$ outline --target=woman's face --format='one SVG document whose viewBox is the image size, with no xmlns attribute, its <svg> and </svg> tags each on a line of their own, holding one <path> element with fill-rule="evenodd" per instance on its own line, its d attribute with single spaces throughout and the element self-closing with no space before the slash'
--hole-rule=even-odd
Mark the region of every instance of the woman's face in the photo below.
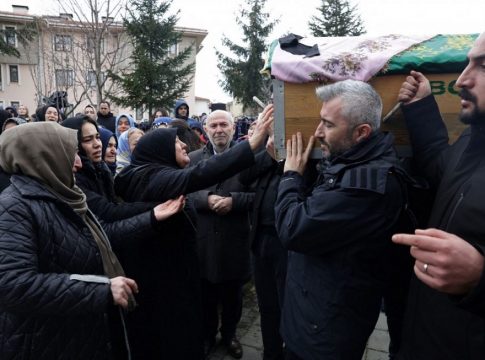
<svg viewBox="0 0 485 360">
<path fill-rule="evenodd" d="M 20 105 L 18 109 L 18 112 L 19 116 L 20 116 L 25 117 L 23 116 L 28 116 L 28 110 L 26 106 L 24 105 Z"/>
<path fill-rule="evenodd" d="M 96 113 L 93 107 L 89 106 L 86 106 L 84 110 L 84 115 L 86 115 L 90 117 L 91 119 L 96 121 Z"/>
<path fill-rule="evenodd" d="M 100 139 L 100 136 L 96 128 L 93 124 L 89 123 L 85 123 L 82 127 L 82 134 L 81 145 L 86 155 L 92 162 L 96 163 L 102 161 L 102 143 Z"/>
<path fill-rule="evenodd" d="M 116 140 L 114 136 L 112 136 L 109 140 L 105 155 L 104 160 L 106 163 L 111 164 L 116 162 L 116 156 L 117 152 L 116 145 Z"/>
<path fill-rule="evenodd" d="M 54 107 L 48 107 L 45 114 L 45 120 L 47 121 L 51 121 L 58 122 L 59 120 L 59 115 L 57 109 Z"/>
<path fill-rule="evenodd" d="M 187 154 L 187 145 L 183 142 L 177 137 L 176 136 L 175 149 L 175 153 L 176 163 L 180 166 L 178 167 L 184 168 L 190 164 L 190 159 Z"/>
<path fill-rule="evenodd" d="M 137 131 L 135 131 L 135 132 L 129 135 L 128 140 L 130 151 L 132 154 L 139 140 L 143 135 L 141 132 Z"/>
<path fill-rule="evenodd" d="M 121 117 L 118 122 L 118 126 L 117 129 L 120 134 L 121 134 L 126 131 L 130 128 L 130 124 L 128 119 L 125 117 Z"/>
</svg>

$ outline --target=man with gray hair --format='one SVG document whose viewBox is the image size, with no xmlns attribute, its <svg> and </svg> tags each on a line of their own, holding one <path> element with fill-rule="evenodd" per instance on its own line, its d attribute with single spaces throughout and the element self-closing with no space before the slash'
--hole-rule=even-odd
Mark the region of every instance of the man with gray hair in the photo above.
<svg viewBox="0 0 485 360">
<path fill-rule="evenodd" d="M 320 113 L 321 121 L 305 150 L 300 132 L 287 141 L 287 156 L 275 206 L 276 228 L 283 245 L 289 250 L 286 291 L 284 301 L 281 330 L 287 351 L 287 359 L 328 359 L 350 360 L 361 359 L 368 338 L 373 330 L 380 311 L 381 300 L 389 279 L 391 239 L 404 204 L 402 189 L 394 169 L 400 168 L 393 146 L 393 135 L 380 132 L 379 127 L 382 105 L 380 97 L 370 85 L 360 81 L 347 80 L 317 88 L 317 95 L 323 103 Z M 303 189 L 303 175 L 315 138 L 320 141 L 323 157 L 318 166 L 318 178 L 311 189 Z"/>
<path fill-rule="evenodd" d="M 205 351 L 207 356 L 214 347 L 219 323 L 219 305 L 222 311 L 220 324 L 221 341 L 231 356 L 238 359 L 242 357 L 243 353 L 242 347 L 236 336 L 236 328 L 242 313 L 242 286 L 250 279 L 249 217 L 247 212 L 251 209 L 254 196 L 254 192 L 248 192 L 248 188 L 239 182 L 239 176 L 235 175 L 208 188 L 190 195 L 198 212 L 198 246 L 201 275 L 201 288 L 202 292 L 205 345 Z M 215 110 L 209 114 L 206 120 L 205 129 L 209 142 L 206 146 L 189 154 L 192 165 L 200 162 L 229 150 L 236 143 L 232 141 L 234 133 L 234 123 L 232 115 L 228 112 L 223 110 Z"/>
</svg>

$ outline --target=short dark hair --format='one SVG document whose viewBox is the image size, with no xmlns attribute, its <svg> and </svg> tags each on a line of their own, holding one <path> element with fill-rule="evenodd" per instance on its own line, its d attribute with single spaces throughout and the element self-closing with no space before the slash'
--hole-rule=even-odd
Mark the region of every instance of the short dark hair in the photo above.
<svg viewBox="0 0 485 360">
<path fill-rule="evenodd" d="M 106 100 L 101 100 L 103 101 L 100 101 L 99 105 L 103 104 L 104 103 L 108 105 L 108 107 L 111 107 L 110 102 Z"/>
</svg>

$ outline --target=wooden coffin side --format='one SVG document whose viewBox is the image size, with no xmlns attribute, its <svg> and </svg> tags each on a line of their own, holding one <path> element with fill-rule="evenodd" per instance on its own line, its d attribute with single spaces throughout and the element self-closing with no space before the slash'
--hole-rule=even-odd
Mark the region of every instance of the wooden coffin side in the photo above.
<svg viewBox="0 0 485 360">
<path fill-rule="evenodd" d="M 318 84 L 314 83 L 296 84 L 275 80 L 273 85 L 275 108 L 275 145 L 278 158 L 285 158 L 285 140 L 298 131 L 302 132 L 305 141 L 313 134 L 320 120 L 319 113 L 322 105 L 314 93 Z M 451 143 L 458 137 L 465 127 L 458 119 L 458 114 L 460 110 L 460 104 L 456 89 L 454 85 L 459 74 L 434 74 L 426 75 L 429 79 L 443 118 L 448 128 Z M 377 77 L 371 80 L 370 83 L 380 95 L 383 101 L 383 117 L 393 108 L 397 101 L 398 93 L 402 83 L 407 75 L 390 75 Z M 382 125 L 382 130 L 392 132 L 396 138 L 396 146 L 403 156 L 410 156 L 409 138 L 401 111 L 399 110 Z M 312 153 L 312 158 L 321 158 L 321 153 L 317 142 Z"/>
</svg>

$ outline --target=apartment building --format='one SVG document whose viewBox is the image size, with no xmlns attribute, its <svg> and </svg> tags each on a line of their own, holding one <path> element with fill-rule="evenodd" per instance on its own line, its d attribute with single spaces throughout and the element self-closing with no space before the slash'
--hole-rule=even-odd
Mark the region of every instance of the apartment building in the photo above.
<svg viewBox="0 0 485 360">
<path fill-rule="evenodd" d="M 103 96 L 98 84 L 103 83 L 103 91 L 120 91 L 105 77 L 106 71 L 120 72 L 129 69 L 129 60 L 132 49 L 121 23 L 104 17 L 95 22 L 78 21 L 70 14 L 36 16 L 29 14 L 28 7 L 13 5 L 11 12 L 0 12 L 0 26 L 5 30 L 5 39 L 7 43 L 15 46 L 21 55 L 19 58 L 0 54 L 0 106 L 16 106 L 26 104 L 32 114 L 42 101 L 56 91 L 66 91 L 74 113 L 81 111 L 88 104 L 96 104 Z M 207 35 L 207 30 L 182 27 L 175 27 L 182 35 L 181 41 L 170 48 L 170 53 L 174 54 L 193 44 L 193 51 L 187 63 L 196 62 L 196 56 L 201 47 L 201 43 Z M 19 43 L 14 33 L 7 30 L 18 28 L 26 24 L 33 24 L 38 30 L 38 36 L 25 47 Z M 114 113 L 127 112 L 132 114 L 139 120 L 149 116 L 138 109 L 124 109 L 111 105 Z M 194 79 L 185 97 L 190 107 L 196 105 Z"/>
</svg>

